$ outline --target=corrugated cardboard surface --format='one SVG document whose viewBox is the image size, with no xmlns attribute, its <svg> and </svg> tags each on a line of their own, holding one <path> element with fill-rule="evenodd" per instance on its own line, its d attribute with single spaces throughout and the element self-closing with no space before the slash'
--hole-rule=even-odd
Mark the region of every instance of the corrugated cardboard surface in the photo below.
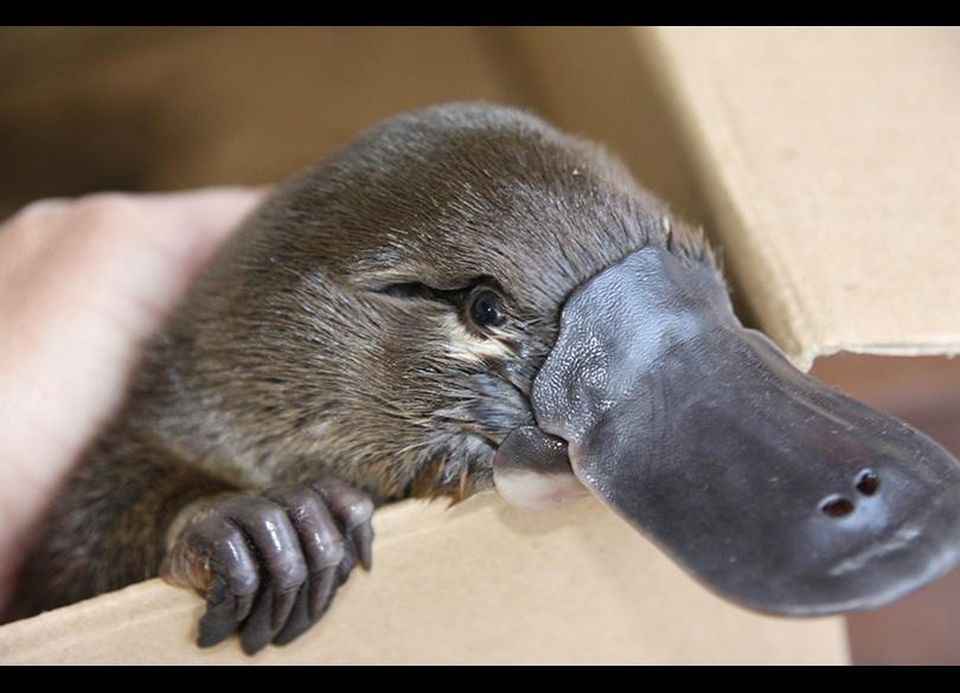
<svg viewBox="0 0 960 693">
<path fill-rule="evenodd" d="M 512 509 L 490 493 L 445 511 L 445 503 L 408 502 L 377 512 L 373 573 L 357 572 L 340 592 L 333 607 L 316 628 L 285 648 L 271 647 L 254 658 L 245 657 L 234 640 L 209 650 L 198 650 L 191 643 L 202 608 L 200 599 L 156 580 L 4 627 L 0 632 L 0 663 L 595 663 L 842 663 L 847 655 L 839 619 L 793 621 L 762 616 L 738 608 L 706 592 L 627 525 L 590 498 L 556 511 L 533 513 Z"/>
<path fill-rule="evenodd" d="M 742 293 L 766 331 L 806 368 L 815 356 L 842 350 L 891 354 L 960 354 L 960 284 L 957 280 L 960 229 L 960 29 L 897 28 L 705 29 L 637 30 L 637 45 L 649 54 L 671 97 L 684 134 L 688 137 L 727 252 L 723 253 Z"/>
</svg>

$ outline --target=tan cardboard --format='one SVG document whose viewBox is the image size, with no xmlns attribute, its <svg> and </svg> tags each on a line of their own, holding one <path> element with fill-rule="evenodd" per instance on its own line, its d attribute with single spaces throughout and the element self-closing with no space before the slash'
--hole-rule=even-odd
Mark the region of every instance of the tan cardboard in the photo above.
<svg viewBox="0 0 960 693">
<path fill-rule="evenodd" d="M 234 640 L 209 650 L 198 650 L 192 643 L 203 602 L 189 593 L 155 580 L 0 628 L 0 662 L 5 663 L 767 663 L 839 663 L 845 660 L 844 634 L 837 619 L 793 621 L 757 615 L 719 599 L 699 586 L 637 533 L 591 498 L 560 510 L 538 513 L 516 510 L 489 493 L 446 511 L 446 503 L 407 502 L 377 512 L 373 573 L 356 572 L 338 595 L 332 608 L 317 627 L 287 647 L 269 647 L 252 659 L 244 656 Z"/>
<path fill-rule="evenodd" d="M 511 45 L 526 87 L 545 115 L 611 145 L 653 188 L 711 227 L 740 298 L 763 327 L 805 368 L 818 355 L 843 349 L 881 353 L 955 353 L 960 351 L 960 290 L 953 278 L 960 249 L 960 85 L 954 77 L 960 61 L 960 31 L 953 29 L 732 29 L 509 30 L 487 45 Z M 318 628 L 286 648 L 270 648 L 251 660 L 232 642 L 201 652 L 191 644 L 203 603 L 188 593 L 154 581 L 0 628 L 0 662 L 480 662 L 839 663 L 848 660 L 841 619 L 795 621 L 756 615 L 720 600 L 693 582 L 646 540 L 590 499 L 541 515 L 513 510 L 491 494 L 446 511 L 443 504 L 404 503 L 378 512 L 374 572 L 354 575 Z"/>
<path fill-rule="evenodd" d="M 510 30 L 510 37 L 525 60 L 543 112 L 563 127 L 603 141 L 624 158 L 640 180 L 705 229 L 719 246 L 738 301 L 802 368 L 808 369 L 814 357 L 842 350 L 893 355 L 960 353 L 960 284 L 953 280 L 960 244 L 960 89 L 955 76 L 960 60 L 960 28 L 807 28 L 563 28 Z"/>
<path fill-rule="evenodd" d="M 960 352 L 960 286 L 955 277 L 960 252 L 960 102 L 960 29 L 857 28 L 750 29 L 663 29 L 638 31 L 635 38 L 646 46 L 673 97 L 677 115 L 693 150 L 726 250 L 724 256 L 742 294 L 763 327 L 801 366 L 808 369 L 815 356 L 843 350 L 879 354 L 955 354 Z"/>
</svg>

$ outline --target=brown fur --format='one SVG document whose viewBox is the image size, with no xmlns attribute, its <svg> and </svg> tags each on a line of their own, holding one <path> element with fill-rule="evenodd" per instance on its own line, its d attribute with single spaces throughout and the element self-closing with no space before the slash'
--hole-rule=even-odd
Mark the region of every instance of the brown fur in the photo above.
<svg viewBox="0 0 960 693">
<path fill-rule="evenodd" d="M 625 169 L 595 146 L 563 135 L 527 113 L 481 104 L 451 104 L 400 116 L 360 136 L 330 159 L 288 182 L 241 227 L 193 288 L 188 300 L 149 346 L 120 416 L 96 443 L 53 507 L 14 602 L 14 615 L 28 615 L 157 575 L 168 525 L 177 512 L 196 498 L 233 489 L 250 489 L 332 473 L 384 502 L 413 496 L 462 498 L 491 485 L 491 462 L 498 443 L 516 426 L 533 422 L 527 399 L 531 381 L 553 342 L 564 298 L 580 283 L 627 254 L 650 243 L 666 246 L 690 262 L 713 262 L 701 238 L 634 183 Z M 464 324 L 462 311 L 435 295 L 481 282 L 500 288 L 510 316 L 504 325 L 481 334 Z"/>
</svg>

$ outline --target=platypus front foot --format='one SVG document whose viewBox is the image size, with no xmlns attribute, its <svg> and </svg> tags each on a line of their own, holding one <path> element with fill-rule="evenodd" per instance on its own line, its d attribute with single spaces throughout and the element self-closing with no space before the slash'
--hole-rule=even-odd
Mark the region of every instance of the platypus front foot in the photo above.
<svg viewBox="0 0 960 693">
<path fill-rule="evenodd" d="M 237 631 L 245 653 L 254 654 L 269 643 L 286 644 L 308 630 L 326 612 L 334 594 L 358 562 L 368 571 L 371 567 L 373 501 L 367 495 L 334 478 L 304 484 L 273 487 L 260 494 L 242 493 L 221 495 L 196 502 L 182 511 L 170 528 L 167 553 L 160 574 L 170 582 L 198 590 L 207 600 L 207 609 L 199 623 L 198 646 L 206 647 L 218 644 Z"/>
</svg>

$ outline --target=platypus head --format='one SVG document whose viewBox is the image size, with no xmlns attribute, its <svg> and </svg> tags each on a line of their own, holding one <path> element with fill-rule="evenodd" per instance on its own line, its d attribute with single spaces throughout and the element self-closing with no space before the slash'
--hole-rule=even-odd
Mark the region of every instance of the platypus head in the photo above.
<svg viewBox="0 0 960 693">
<path fill-rule="evenodd" d="M 865 608 L 890 601 L 945 572 L 960 556 L 960 464 L 934 442 L 904 424 L 824 387 L 795 369 L 770 340 L 738 323 L 705 240 L 635 184 L 623 167 L 592 145 L 563 135 L 529 114 L 474 103 L 438 107 L 395 118 L 360 137 L 329 160 L 283 187 L 252 219 L 220 259 L 206 281 L 233 319 L 222 354 L 247 350 L 231 372 L 240 404 L 230 416 L 260 433 L 235 452 L 260 451 L 262 467 L 306 474 L 319 458 L 348 480 L 385 499 L 442 494 L 460 498 L 493 484 L 516 505 L 543 506 L 587 490 L 656 542 L 699 579 L 726 596 L 764 611 L 809 615 Z"/>
</svg>

